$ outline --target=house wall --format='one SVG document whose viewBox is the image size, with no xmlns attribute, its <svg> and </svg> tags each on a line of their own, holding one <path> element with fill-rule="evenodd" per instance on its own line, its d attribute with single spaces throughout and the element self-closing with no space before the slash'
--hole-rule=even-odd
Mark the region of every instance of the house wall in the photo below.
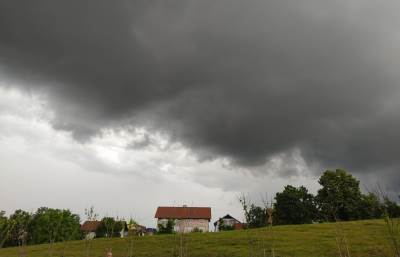
<svg viewBox="0 0 400 257">
<path fill-rule="evenodd" d="M 176 219 L 175 222 L 174 231 L 179 232 L 183 232 L 185 233 L 192 232 L 194 228 L 198 228 L 204 232 L 208 232 L 209 230 L 209 221 L 206 219 Z M 158 219 L 157 225 L 158 224 L 162 224 L 160 225 L 166 226 L 168 219 Z"/>
<path fill-rule="evenodd" d="M 232 226 L 237 223 L 238 223 L 238 221 L 234 219 L 223 219 L 224 225 L 231 226 Z"/>
<path fill-rule="evenodd" d="M 223 225 L 228 226 L 233 226 L 238 223 L 241 223 L 235 219 L 230 219 L 226 218 L 224 219 L 223 220 Z M 218 232 L 219 231 L 219 227 L 220 221 L 218 220 L 216 225 L 214 231 Z"/>
</svg>

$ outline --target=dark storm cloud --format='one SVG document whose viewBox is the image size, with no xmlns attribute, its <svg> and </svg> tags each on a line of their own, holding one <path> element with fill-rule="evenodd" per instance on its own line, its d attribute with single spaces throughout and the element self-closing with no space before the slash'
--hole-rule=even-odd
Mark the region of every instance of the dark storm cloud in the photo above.
<svg viewBox="0 0 400 257">
<path fill-rule="evenodd" d="M 26 87 L 47 91 L 57 114 L 56 127 L 73 131 L 77 138 L 87 138 L 101 128 L 131 124 L 143 125 L 169 133 L 173 139 L 182 142 L 198 153 L 200 158 L 212 158 L 216 156 L 229 156 L 238 164 L 247 166 L 260 165 L 270 156 L 299 148 L 307 162 L 319 163 L 324 167 L 344 167 L 360 172 L 377 172 L 390 168 L 392 175 L 400 166 L 397 147 L 400 143 L 400 119 L 397 114 L 399 110 L 398 69 L 400 62 L 397 46 L 399 45 L 400 5 L 395 1 L 386 1 L 385 6 L 374 1 L 320 1 L 261 0 L 255 1 L 40 1 L 31 2 L 0 1 L 0 64 L 2 75 Z"/>
</svg>

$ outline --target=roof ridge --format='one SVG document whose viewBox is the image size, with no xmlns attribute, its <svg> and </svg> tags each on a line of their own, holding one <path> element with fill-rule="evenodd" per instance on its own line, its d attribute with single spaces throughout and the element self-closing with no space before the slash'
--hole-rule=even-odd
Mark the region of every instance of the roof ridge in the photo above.
<svg viewBox="0 0 400 257">
<path fill-rule="evenodd" d="M 159 206 L 156 211 L 155 218 L 169 218 L 182 219 L 186 218 L 201 219 L 206 219 L 210 220 L 211 218 L 211 207 L 185 207 L 163 206 Z"/>
</svg>

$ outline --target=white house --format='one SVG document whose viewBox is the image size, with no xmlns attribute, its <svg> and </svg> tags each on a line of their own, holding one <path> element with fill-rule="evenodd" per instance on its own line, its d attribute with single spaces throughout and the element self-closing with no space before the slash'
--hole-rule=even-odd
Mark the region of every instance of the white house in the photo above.
<svg viewBox="0 0 400 257">
<path fill-rule="evenodd" d="M 158 219 L 157 222 L 158 225 L 166 226 L 168 220 L 174 220 L 174 231 L 183 233 L 192 232 L 195 228 L 204 232 L 209 231 L 209 223 L 211 219 L 211 207 L 188 207 L 185 205 L 181 207 L 158 207 L 155 216 Z"/>
</svg>

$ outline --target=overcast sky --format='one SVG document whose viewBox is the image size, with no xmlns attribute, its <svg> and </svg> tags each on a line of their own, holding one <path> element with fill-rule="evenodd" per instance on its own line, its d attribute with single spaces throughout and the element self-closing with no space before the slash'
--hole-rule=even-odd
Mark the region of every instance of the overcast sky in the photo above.
<svg viewBox="0 0 400 257">
<path fill-rule="evenodd" d="M 270 199 L 287 184 L 306 185 L 314 194 L 318 188 L 317 179 L 325 169 L 343 168 L 351 172 L 367 187 L 381 182 L 392 194 L 400 191 L 400 85 L 400 15 L 400 2 L 393 0 L 382 2 L 371 0 L 341 0 L 333 1 L 313 0 L 127 1 L 26 1 L 0 0 L 0 208 L 9 213 L 19 208 L 32 211 L 41 206 L 70 209 L 80 214 L 92 204 L 99 214 L 133 218 L 147 226 L 155 226 L 154 214 L 157 206 L 164 205 L 212 206 L 213 220 L 227 213 L 243 219 L 237 197 L 241 192 L 249 193 L 255 201 L 267 193 Z"/>
</svg>

